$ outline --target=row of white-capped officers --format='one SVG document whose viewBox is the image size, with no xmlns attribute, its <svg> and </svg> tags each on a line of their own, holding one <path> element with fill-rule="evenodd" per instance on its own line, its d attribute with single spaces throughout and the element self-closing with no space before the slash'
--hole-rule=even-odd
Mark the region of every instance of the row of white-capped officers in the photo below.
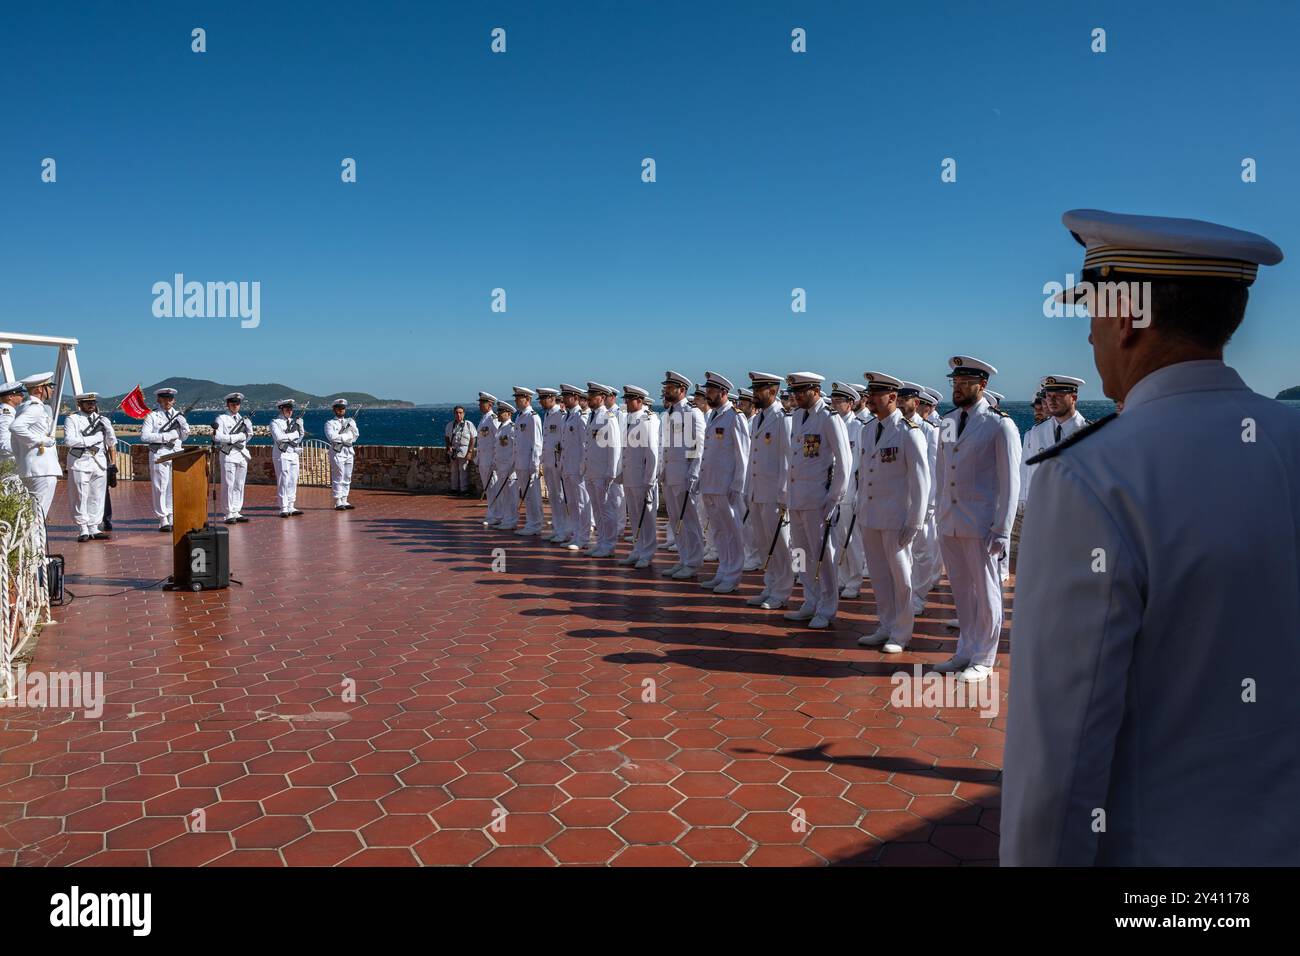
<svg viewBox="0 0 1300 956">
<path fill-rule="evenodd" d="M 47 518 L 61 469 L 55 452 L 53 414 L 48 403 L 53 390 L 53 372 L 45 372 L 0 385 L 0 456 L 14 459 L 17 471 Z M 117 439 L 110 419 L 98 410 L 98 392 L 76 394 L 77 411 L 65 416 L 64 442 L 68 449 L 71 504 L 79 542 L 108 537 L 104 525 L 104 502 Z M 148 413 L 141 426 L 141 443 L 148 446 L 153 506 L 161 531 L 172 531 L 172 463 L 160 459 L 182 448 L 191 431 L 184 413 L 176 408 L 177 390 L 166 386 L 154 392 L 159 406 Z M 227 412 L 216 417 L 212 444 L 220 458 L 227 524 L 246 522 L 242 509 L 253 428 L 251 420 L 241 414 L 243 393 L 233 392 L 225 397 Z M 278 502 L 282 519 L 303 513 L 295 507 L 300 449 L 306 434 L 292 398 L 277 403 L 279 414 L 271 423 Z M 333 403 L 334 417 L 325 423 L 335 509 L 348 511 L 355 442 L 360 437 L 355 415 L 347 416 L 348 400 L 340 398 Z"/>
<path fill-rule="evenodd" d="M 623 386 L 624 410 L 616 406 L 617 391 L 598 382 L 541 389 L 514 388 L 514 406 L 481 392 L 477 462 L 488 502 L 487 526 L 515 530 L 520 503 L 526 512 L 521 535 L 541 535 L 544 521 L 540 482 L 544 480 L 552 507 L 552 542 L 599 557 L 612 557 L 621 528 L 631 526 L 633 547 L 620 563 L 648 568 L 655 554 L 660 486 L 677 563 L 661 573 L 679 580 L 696 577 L 705 559 L 705 528 L 713 534 L 718 571 L 700 584 L 720 594 L 735 592 L 744 570 L 764 567 L 764 587 L 748 604 L 779 610 L 789 603 L 797 576 L 802 584 L 803 602 L 784 616 L 817 629 L 830 626 L 841 596 L 856 596 L 865 572 L 874 579 L 880 626 L 858 643 L 899 654 L 911 640 L 915 613 L 946 565 L 955 596 L 960 635 L 955 656 L 938 667 L 970 681 L 984 680 L 993 665 L 1002 623 L 1002 571 L 1021 494 L 1022 452 L 1043 439 L 1022 440 L 1013 422 L 987 395 L 994 366 L 967 355 L 949 360 L 954 411 L 938 417 L 939 392 L 880 372 L 867 372 L 865 388 L 834 382 L 828 404 L 821 374 L 750 372 L 752 412 L 748 417 L 731 402 L 734 384 L 715 371 L 705 374 L 702 408 L 687 401 L 693 383 L 669 369 L 662 384 L 665 410 L 655 415 L 644 387 Z M 1076 395 L 1080 379 L 1057 375 L 1043 379 L 1044 388 Z M 790 410 L 777 400 L 783 382 L 788 387 Z M 542 413 L 531 408 L 536 394 Z"/>
</svg>

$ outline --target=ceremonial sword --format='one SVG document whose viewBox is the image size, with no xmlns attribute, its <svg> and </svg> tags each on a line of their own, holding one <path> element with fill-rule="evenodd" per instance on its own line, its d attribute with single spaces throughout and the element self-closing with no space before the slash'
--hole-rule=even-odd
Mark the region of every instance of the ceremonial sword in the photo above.
<svg viewBox="0 0 1300 956">
<path fill-rule="evenodd" d="M 837 504 L 836 509 L 825 519 L 825 528 L 822 538 L 818 561 L 813 578 L 814 583 L 819 578 L 820 568 L 824 555 L 826 549 L 832 526 L 832 517 L 839 511 L 839 505 Z"/>
<path fill-rule="evenodd" d="M 777 528 L 768 551 L 766 560 L 764 562 L 762 570 L 765 572 L 773 554 L 776 544 L 779 539 L 781 530 L 788 522 L 786 508 L 781 506 Z"/>
<path fill-rule="evenodd" d="M 647 510 L 648 505 L 652 496 L 652 489 L 647 489 L 643 503 L 637 527 L 634 537 L 634 542 L 639 539 L 640 532 L 642 527 Z"/>
</svg>

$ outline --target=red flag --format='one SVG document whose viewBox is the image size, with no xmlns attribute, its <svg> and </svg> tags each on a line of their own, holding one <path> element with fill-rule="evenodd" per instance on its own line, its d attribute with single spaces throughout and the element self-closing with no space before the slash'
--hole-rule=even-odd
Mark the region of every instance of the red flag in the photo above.
<svg viewBox="0 0 1300 956">
<path fill-rule="evenodd" d="M 128 415 L 136 419 L 145 419 L 150 412 L 139 384 L 135 388 L 125 396 L 119 406 Z"/>
</svg>

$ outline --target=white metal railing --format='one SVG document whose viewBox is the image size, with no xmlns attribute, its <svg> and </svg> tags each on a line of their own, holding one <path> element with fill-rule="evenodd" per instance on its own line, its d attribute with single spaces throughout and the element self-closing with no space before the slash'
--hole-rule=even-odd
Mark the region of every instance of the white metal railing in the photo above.
<svg viewBox="0 0 1300 956">
<path fill-rule="evenodd" d="M 325 486 L 330 485 L 329 444 L 321 439 L 309 438 L 303 441 L 299 453 L 299 466 L 298 485 Z"/>
<path fill-rule="evenodd" d="M 129 481 L 134 479 L 133 462 L 131 451 L 132 445 L 119 438 L 116 442 L 115 461 L 117 467 L 119 480 Z"/>
<path fill-rule="evenodd" d="M 0 615 L 0 698 L 11 699 L 15 696 L 14 667 L 16 661 L 34 638 L 40 625 L 50 621 L 49 593 L 43 576 L 46 560 L 45 546 L 46 532 L 39 505 L 17 476 L 9 475 L 0 480 L 0 495 L 11 507 L 6 510 L 6 519 L 0 519 L 0 606 L 4 607 Z"/>
</svg>

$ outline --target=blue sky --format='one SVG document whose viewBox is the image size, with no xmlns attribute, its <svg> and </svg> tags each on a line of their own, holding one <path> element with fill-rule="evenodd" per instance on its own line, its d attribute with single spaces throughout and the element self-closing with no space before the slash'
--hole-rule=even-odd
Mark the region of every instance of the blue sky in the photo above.
<svg viewBox="0 0 1300 956">
<path fill-rule="evenodd" d="M 1045 372 L 1082 374 L 1085 398 L 1101 397 L 1083 320 L 1044 318 L 1042 285 L 1078 268 L 1082 254 L 1058 220 L 1072 206 L 1205 218 L 1264 233 L 1292 257 L 1262 273 L 1228 360 L 1262 393 L 1300 383 L 1300 337 L 1292 304 L 1300 293 L 1300 137 L 1295 3 L 951 3 L 925 6 L 852 3 L 230 3 L 30 4 L 10 10 L 0 43 L 0 211 L 0 331 L 76 335 L 85 385 L 109 394 L 175 374 L 239 383 L 277 381 L 319 393 L 350 388 L 422 402 L 464 400 L 478 390 L 591 379 L 655 387 L 667 366 L 689 373 L 810 370 L 855 381 L 873 368 L 941 387 L 948 355 L 968 351 L 1000 367 L 994 388 L 1022 399 Z M 261 325 L 245 330 L 232 318 L 155 318 L 151 287 L 178 272 L 197 281 L 260 281 Z M 19 375 L 53 363 L 33 350 L 18 351 Z M 507 29 L 507 54 L 489 52 L 491 28 Z M 340 183 L 342 158 L 357 159 L 358 183 Z M 790 30 L 807 29 L 808 53 L 790 52 Z M 207 29 L 208 53 L 191 53 L 190 30 Z M 807 289 L 808 312 L 790 312 L 791 288 Z M 1107 29 L 1107 53 L 1090 52 L 1091 28 Z M 58 183 L 40 182 L 42 158 L 57 159 Z M 1258 160 L 1258 183 L 1241 183 L 1242 158 Z M 944 157 L 957 159 L 957 183 L 939 182 Z M 656 159 L 658 182 L 641 183 L 641 159 Z M 508 312 L 489 311 L 494 287 L 506 289 Z"/>
</svg>

